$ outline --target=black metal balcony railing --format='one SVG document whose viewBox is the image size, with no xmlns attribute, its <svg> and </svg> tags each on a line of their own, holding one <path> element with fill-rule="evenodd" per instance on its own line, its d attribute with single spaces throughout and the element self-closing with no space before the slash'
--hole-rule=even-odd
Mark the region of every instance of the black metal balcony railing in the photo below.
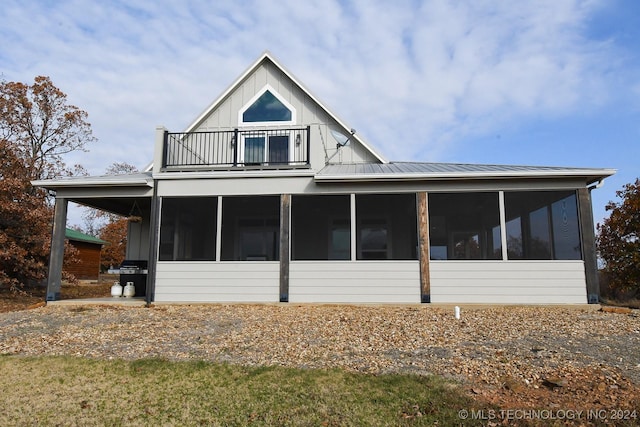
<svg viewBox="0 0 640 427">
<path fill-rule="evenodd" d="M 308 167 L 310 156 L 310 126 L 297 128 L 258 129 L 244 130 L 238 129 L 223 131 L 180 133 L 173 133 L 165 132 L 164 136 L 163 159 L 163 168 L 167 169 L 242 168 L 275 168 Z"/>
</svg>

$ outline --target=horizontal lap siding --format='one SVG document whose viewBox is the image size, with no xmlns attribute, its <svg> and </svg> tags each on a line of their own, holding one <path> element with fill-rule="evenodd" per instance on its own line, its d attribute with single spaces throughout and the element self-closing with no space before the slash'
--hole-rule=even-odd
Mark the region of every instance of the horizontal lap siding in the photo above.
<svg viewBox="0 0 640 427">
<path fill-rule="evenodd" d="M 320 261 L 315 262 L 297 261 L 291 261 L 290 266 L 289 301 L 297 303 L 307 302 L 314 303 L 420 303 L 419 265 L 418 261 L 386 261 L 370 262 L 364 261 L 352 262 L 346 261 L 342 262 Z"/>
<path fill-rule="evenodd" d="M 587 302 L 584 263 L 580 261 L 479 261 L 475 262 L 457 261 L 431 261 L 431 302 L 436 303 L 470 303 L 561 304 L 567 303 L 582 304 Z"/>
<path fill-rule="evenodd" d="M 279 262 L 273 262 L 168 262 L 158 262 L 157 267 L 155 294 L 155 301 L 162 302 L 279 302 Z"/>
</svg>

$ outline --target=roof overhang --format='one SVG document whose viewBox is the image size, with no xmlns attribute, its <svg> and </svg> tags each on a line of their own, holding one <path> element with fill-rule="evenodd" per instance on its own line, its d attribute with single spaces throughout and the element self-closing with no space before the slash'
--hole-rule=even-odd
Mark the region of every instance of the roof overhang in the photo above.
<svg viewBox="0 0 640 427">
<path fill-rule="evenodd" d="M 377 166 L 372 168 L 368 165 L 329 165 L 314 176 L 315 181 L 319 183 L 358 182 L 388 182 L 421 181 L 496 180 L 535 179 L 577 179 L 584 180 L 587 186 L 599 182 L 616 173 L 616 169 L 577 168 L 517 166 L 468 165 L 425 163 L 399 164 L 414 166 L 410 168 L 393 168 L 394 162 L 381 167 Z"/>
<path fill-rule="evenodd" d="M 154 181 L 150 172 L 130 174 L 97 176 L 91 177 L 71 177 L 48 180 L 42 180 L 32 181 L 32 185 L 56 192 L 56 198 L 60 198 L 86 206 L 126 216 L 131 216 L 133 212 L 145 212 L 150 210 L 152 192 Z"/>
<path fill-rule="evenodd" d="M 146 187 L 153 188 L 153 178 L 150 172 L 116 175 L 68 177 L 46 180 L 36 180 L 31 182 L 32 186 L 44 188 L 51 190 L 79 188 L 121 187 Z"/>
</svg>

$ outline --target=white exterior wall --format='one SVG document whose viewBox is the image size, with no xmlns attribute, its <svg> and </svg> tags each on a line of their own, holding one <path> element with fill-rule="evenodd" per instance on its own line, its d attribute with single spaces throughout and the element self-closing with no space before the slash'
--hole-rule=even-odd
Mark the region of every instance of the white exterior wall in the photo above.
<svg viewBox="0 0 640 427">
<path fill-rule="evenodd" d="M 279 262 L 180 262 L 163 262 L 157 262 L 156 276 L 155 301 L 162 302 L 279 302 Z"/>
<path fill-rule="evenodd" d="M 291 261 L 290 265 L 289 286 L 289 303 L 296 303 L 308 302 L 313 303 L 420 303 L 419 261 Z"/>
<path fill-rule="evenodd" d="M 536 304 L 587 304 L 585 269 L 583 261 L 493 261 L 484 260 L 480 261 L 430 261 L 431 285 L 431 303 L 491 303 Z"/>
</svg>

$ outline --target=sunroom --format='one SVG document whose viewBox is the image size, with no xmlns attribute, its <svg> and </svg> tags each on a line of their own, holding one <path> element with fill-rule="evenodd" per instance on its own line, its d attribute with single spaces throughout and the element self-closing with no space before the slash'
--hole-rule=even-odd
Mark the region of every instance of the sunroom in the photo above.
<svg viewBox="0 0 640 427">
<path fill-rule="evenodd" d="M 426 212 L 422 226 L 418 207 L 419 193 L 392 193 L 306 194 L 258 196 L 163 197 L 155 297 L 159 301 L 383 302 L 442 302 L 502 298 L 503 302 L 542 302 L 551 293 L 564 300 L 586 301 L 585 276 L 577 194 L 576 190 L 432 192 L 426 195 Z M 427 232 L 428 248 L 420 248 L 421 226 Z M 428 254 L 427 272 L 420 262 L 421 254 Z"/>
</svg>

